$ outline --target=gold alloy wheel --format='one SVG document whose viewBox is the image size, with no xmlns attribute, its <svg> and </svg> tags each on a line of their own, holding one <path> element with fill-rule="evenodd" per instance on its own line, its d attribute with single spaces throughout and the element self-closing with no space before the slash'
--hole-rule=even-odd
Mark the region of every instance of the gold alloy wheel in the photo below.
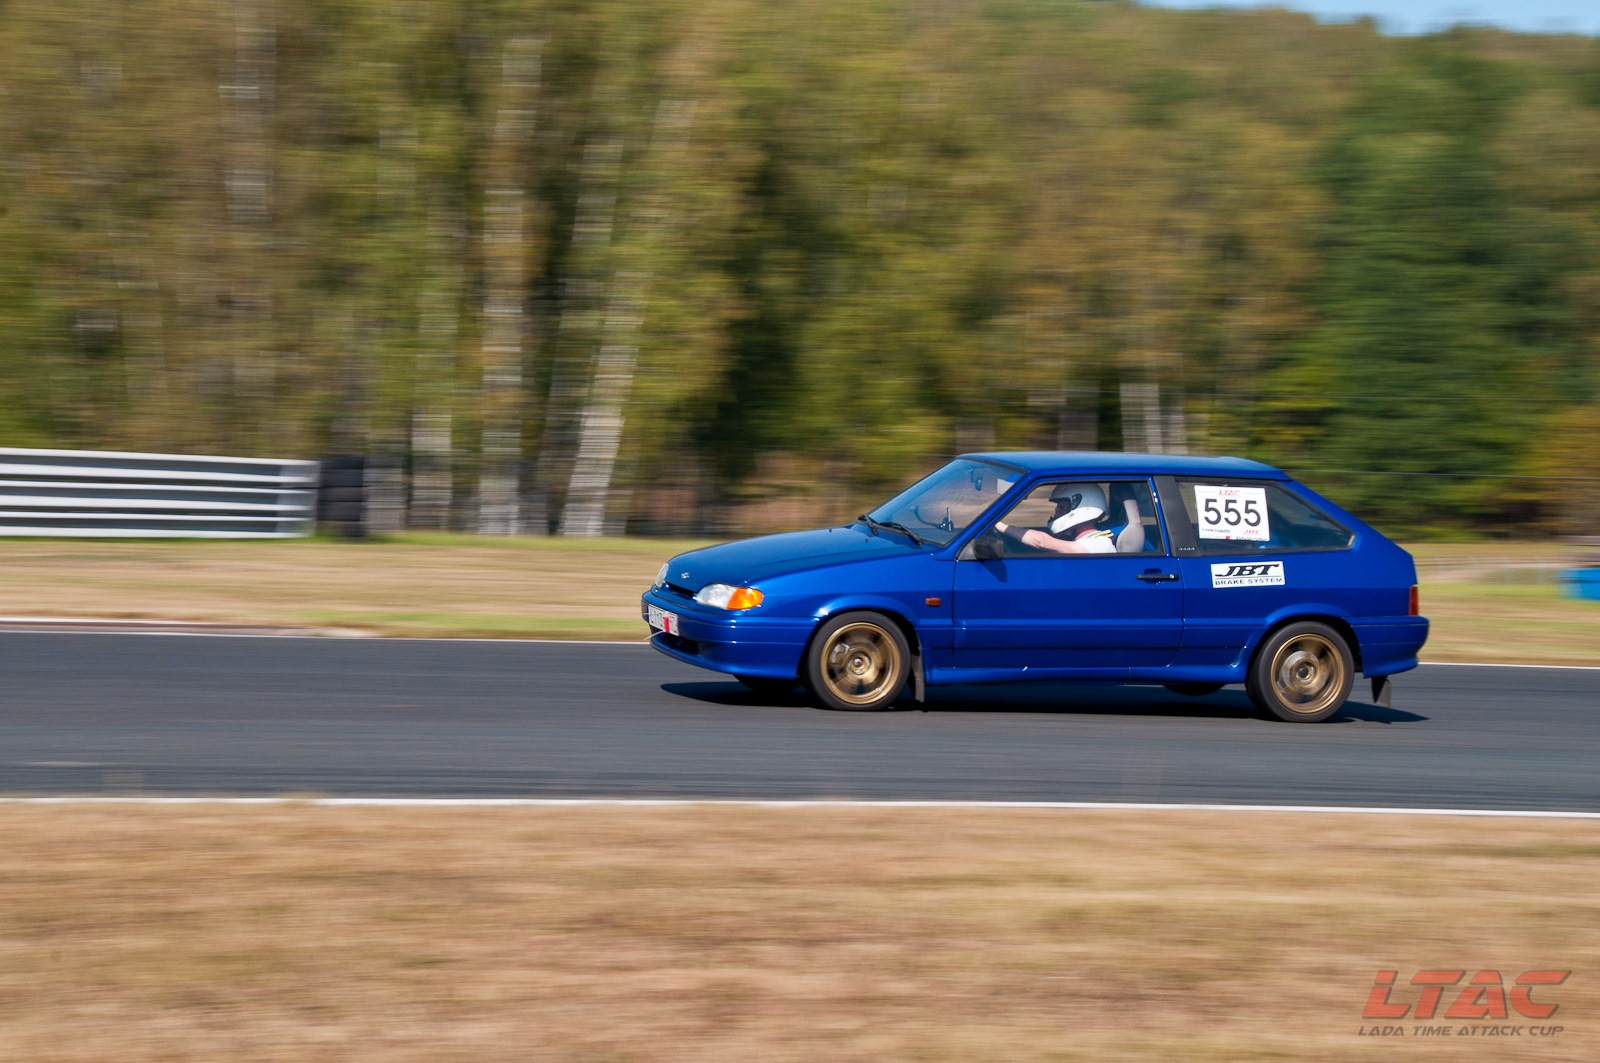
<svg viewBox="0 0 1600 1063">
<path fill-rule="evenodd" d="M 863 620 L 843 626 L 830 635 L 822 656 L 822 678 L 832 696 L 851 705 L 871 705 L 903 678 L 903 661 L 894 637 L 880 625 Z"/>
<path fill-rule="evenodd" d="M 1275 652 L 1269 672 L 1275 695 L 1286 709 L 1297 714 L 1313 715 L 1325 709 L 1338 698 L 1345 681 L 1343 658 L 1337 647 L 1324 636 L 1314 633 L 1304 633 L 1288 640 Z"/>
</svg>

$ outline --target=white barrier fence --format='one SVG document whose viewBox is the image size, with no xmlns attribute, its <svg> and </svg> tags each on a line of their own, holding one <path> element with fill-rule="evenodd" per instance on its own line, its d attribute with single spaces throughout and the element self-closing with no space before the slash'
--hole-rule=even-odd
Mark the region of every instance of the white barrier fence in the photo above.
<svg viewBox="0 0 1600 1063">
<path fill-rule="evenodd" d="M 315 520 L 319 465 L 309 461 L 111 452 L 0 448 L 0 536 L 175 538 L 284 538 L 309 534 Z"/>
</svg>

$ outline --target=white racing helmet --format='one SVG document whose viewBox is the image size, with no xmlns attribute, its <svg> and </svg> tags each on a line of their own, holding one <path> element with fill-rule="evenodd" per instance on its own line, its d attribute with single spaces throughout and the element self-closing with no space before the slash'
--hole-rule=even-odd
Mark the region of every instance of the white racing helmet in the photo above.
<svg viewBox="0 0 1600 1063">
<path fill-rule="evenodd" d="M 1048 524 L 1052 534 L 1059 535 L 1084 524 L 1098 520 L 1105 514 L 1107 503 L 1105 493 L 1098 484 L 1086 482 L 1060 484 L 1051 491 L 1050 500 L 1056 504 L 1058 514 Z"/>
</svg>

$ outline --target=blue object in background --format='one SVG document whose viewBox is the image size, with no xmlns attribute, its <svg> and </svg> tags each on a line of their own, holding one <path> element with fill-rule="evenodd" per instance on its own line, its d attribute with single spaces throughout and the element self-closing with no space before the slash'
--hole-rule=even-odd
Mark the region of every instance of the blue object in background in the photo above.
<svg viewBox="0 0 1600 1063">
<path fill-rule="evenodd" d="M 1600 601 L 1600 567 L 1570 569 L 1563 574 L 1563 581 L 1568 587 L 1569 594 L 1576 598 Z"/>
</svg>

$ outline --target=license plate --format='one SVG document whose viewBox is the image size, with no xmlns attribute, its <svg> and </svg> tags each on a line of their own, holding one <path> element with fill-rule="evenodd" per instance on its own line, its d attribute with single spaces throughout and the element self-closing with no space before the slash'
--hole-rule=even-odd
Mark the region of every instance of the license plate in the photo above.
<svg viewBox="0 0 1600 1063">
<path fill-rule="evenodd" d="M 678 615 L 652 605 L 648 607 L 648 623 L 652 629 L 656 629 L 672 635 L 680 635 L 679 619 Z"/>
</svg>

